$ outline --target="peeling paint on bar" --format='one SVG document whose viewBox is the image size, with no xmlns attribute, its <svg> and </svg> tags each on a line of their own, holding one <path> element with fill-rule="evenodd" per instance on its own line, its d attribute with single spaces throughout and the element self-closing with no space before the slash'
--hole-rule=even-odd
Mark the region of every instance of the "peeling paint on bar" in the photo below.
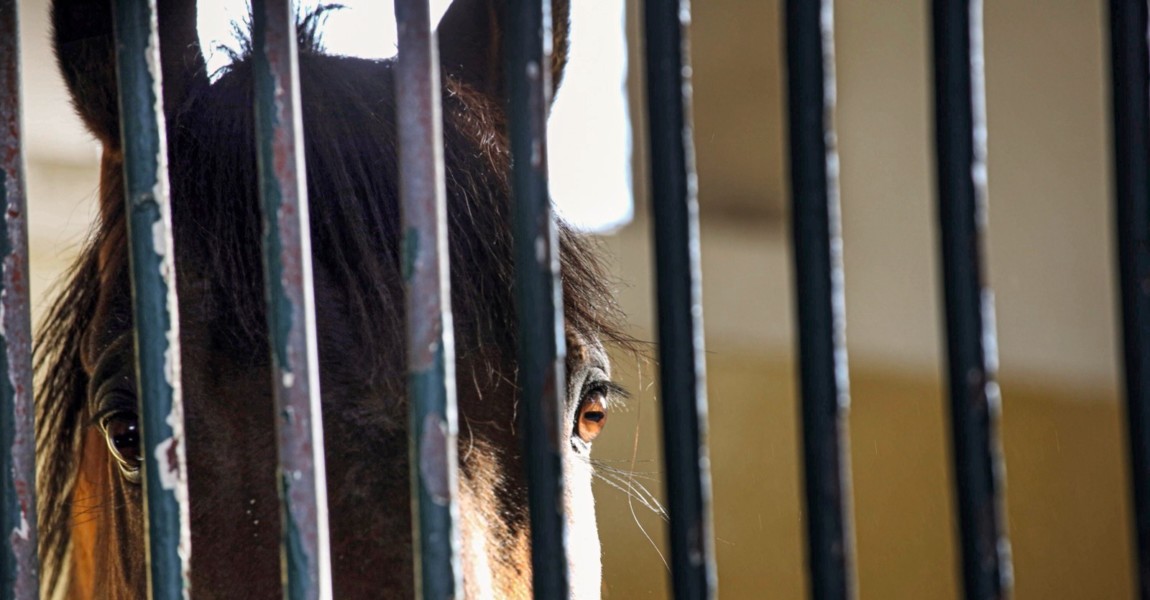
<svg viewBox="0 0 1150 600">
<path fill-rule="evenodd" d="M 263 221 L 263 255 L 277 433 L 282 531 L 281 556 L 285 597 L 295 600 L 328 599 L 333 595 L 323 430 L 310 239 L 310 230 L 294 14 L 289 0 L 256 0 L 252 5 L 257 164 Z"/>
<path fill-rule="evenodd" d="M 163 106 L 156 7 L 155 0 L 116 0 L 113 4 L 116 39 L 121 125 L 133 299 L 140 422 L 142 436 L 149 593 L 153 599 L 186 598 L 190 596 L 191 536 L 180 373 L 179 318 L 166 156 L 167 145 Z"/>
<path fill-rule="evenodd" d="M 399 52 L 395 70 L 398 135 L 400 205 L 404 238 L 402 246 L 406 297 L 409 423 L 409 446 L 416 597 L 440 600 L 463 595 L 463 569 L 460 557 L 459 492 L 454 342 L 451 310 L 449 259 L 438 46 L 430 18 L 428 0 L 395 0 Z"/>
<path fill-rule="evenodd" d="M 31 342 L 25 183 L 21 142 L 18 16 L 16 0 L 0 0 L 0 198 L 3 202 L 4 224 L 0 231 L 0 252 L 3 258 L 0 294 L 0 368 L 4 373 L 0 390 L 0 598 L 29 599 L 39 597 L 36 514 Z"/>
<path fill-rule="evenodd" d="M 158 206 L 160 218 L 152 224 L 152 238 L 155 254 L 160 257 L 159 274 L 166 287 L 165 301 L 169 322 L 165 333 L 167 344 L 164 354 L 164 377 L 172 391 L 170 409 L 165 421 L 172 435 L 156 445 L 156 464 L 160 466 L 160 481 L 164 489 L 174 493 L 179 511 L 179 545 L 177 551 L 180 558 L 181 578 L 185 583 L 183 594 L 185 598 L 189 597 L 191 546 L 190 501 L 187 477 L 181 373 L 179 313 L 178 306 L 168 170 L 166 128 L 164 120 L 158 17 L 155 0 L 150 0 L 148 45 L 144 55 L 152 81 L 153 110 L 157 117 L 159 143 L 156 152 L 157 176 L 152 191 L 152 199 Z"/>
</svg>

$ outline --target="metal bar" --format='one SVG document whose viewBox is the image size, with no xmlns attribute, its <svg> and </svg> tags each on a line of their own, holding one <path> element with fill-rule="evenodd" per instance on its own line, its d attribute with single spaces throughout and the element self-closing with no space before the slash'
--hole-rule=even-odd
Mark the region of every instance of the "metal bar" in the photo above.
<svg viewBox="0 0 1150 600">
<path fill-rule="evenodd" d="M 455 390 L 455 360 L 450 295 L 449 260 L 438 47 L 427 0 L 395 0 L 395 10 L 398 34 L 397 85 L 397 114 L 399 141 L 400 194 L 404 236 L 402 263 L 405 267 L 408 352 L 408 393 L 410 420 L 409 451 L 411 475 L 416 598 L 447 599 L 463 595 L 460 549 L 457 454 L 457 412 Z"/>
<path fill-rule="evenodd" d="M 1150 58 L 1150 45 L 1147 40 L 1148 10 L 1146 0 L 1110 0 L 1110 27 L 1115 175 L 1115 208 L 1120 286 L 1126 403 L 1131 459 L 1136 551 L 1136 574 L 1140 598 L 1150 599 L 1150 288 L 1145 283 L 1150 280 Z"/>
<path fill-rule="evenodd" d="M 166 121 L 161 106 L 162 90 L 155 0 L 114 0 L 113 5 L 125 184 L 128 220 L 138 394 L 142 438 L 149 594 L 152 599 L 189 597 L 191 542 L 180 369 L 179 319 L 167 166 Z"/>
<path fill-rule="evenodd" d="M 788 0 L 785 6 L 789 104 L 790 163 L 800 382 L 809 579 L 813 599 L 843 599 L 856 597 L 848 421 L 850 398 L 847 358 L 843 258 L 837 146 L 833 120 L 836 95 L 833 36 L 833 1 Z"/>
<path fill-rule="evenodd" d="M 566 354 L 557 228 L 552 217 L 547 179 L 546 124 L 551 89 L 550 72 L 551 29 L 550 0 L 510 0 L 506 9 L 506 58 L 509 101 L 509 130 L 513 164 L 512 183 L 519 347 L 520 425 L 524 440 L 531 521 L 533 592 L 536 598 L 559 599 L 568 598 L 568 574 L 566 552 L 566 517 L 563 510 L 564 484 L 560 442 L 566 382 L 565 361 Z"/>
<path fill-rule="evenodd" d="M 295 21 L 290 0 L 253 0 L 253 47 L 257 156 L 264 234 L 263 238 L 265 277 L 279 461 L 278 472 L 282 530 L 281 551 L 285 597 L 295 600 L 333 597 L 326 479 L 308 206 Z"/>
<path fill-rule="evenodd" d="M 16 0 L 0 0 L 0 157 L 0 197 L 4 202 L 4 227 L 0 229 L 0 252 L 3 262 L 0 320 L 0 371 L 7 375 L 0 384 L 0 536 L 0 599 L 30 599 L 39 597 L 36 516 L 31 341 L 25 184 L 21 142 L 18 13 Z"/>
<path fill-rule="evenodd" d="M 982 278 L 983 240 L 987 224 L 986 126 L 982 42 L 982 0 L 935 0 L 933 4 L 933 26 L 938 195 L 946 316 L 948 376 L 964 588 L 967 599 L 994 599 L 1011 597 L 1012 580 L 1010 548 L 1006 531 L 1003 489 L 1005 469 L 998 432 L 1001 400 L 996 379 L 997 365 L 993 294 Z"/>
<path fill-rule="evenodd" d="M 707 411 L 699 254 L 697 185 L 690 114 L 691 96 L 689 57 L 686 34 L 690 19 L 689 0 L 656 0 L 644 2 L 651 176 L 651 202 L 654 243 L 663 440 L 673 441 L 664 444 L 665 479 L 668 499 L 673 591 L 677 599 L 712 598 L 718 593 L 712 535 L 710 470 L 707 449 Z"/>
</svg>

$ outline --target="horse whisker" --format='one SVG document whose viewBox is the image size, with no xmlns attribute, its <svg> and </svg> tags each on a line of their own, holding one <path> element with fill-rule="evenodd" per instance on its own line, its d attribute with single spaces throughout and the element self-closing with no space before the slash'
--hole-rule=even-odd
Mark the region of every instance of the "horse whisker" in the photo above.
<svg viewBox="0 0 1150 600">
<path fill-rule="evenodd" d="M 624 491 L 640 501 L 664 520 L 668 521 L 668 515 L 666 510 L 658 500 L 656 496 L 647 489 L 641 484 L 632 480 L 626 479 L 618 475 L 599 475 L 605 481 L 611 481 L 617 485 L 622 486 L 618 489 L 626 488 Z"/>
<path fill-rule="evenodd" d="M 594 460 L 591 464 L 598 470 L 624 476 L 656 482 L 661 480 L 657 477 L 658 471 L 632 471 L 611 466 L 612 465 L 601 464 Z"/>
<path fill-rule="evenodd" d="M 660 508 L 650 503 L 645 497 L 641 495 L 635 490 L 606 477 L 596 474 L 599 479 L 611 487 L 621 492 L 631 498 L 639 501 L 639 503 L 661 517 L 664 517 Z"/>
</svg>

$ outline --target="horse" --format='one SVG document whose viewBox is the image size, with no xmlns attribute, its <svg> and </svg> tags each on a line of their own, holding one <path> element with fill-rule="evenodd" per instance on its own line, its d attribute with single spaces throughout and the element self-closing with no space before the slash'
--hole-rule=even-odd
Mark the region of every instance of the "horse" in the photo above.
<svg viewBox="0 0 1150 600">
<path fill-rule="evenodd" d="M 267 598 L 280 596 L 280 524 L 275 477 L 276 452 L 260 248 L 250 45 L 217 78 L 209 77 L 195 30 L 195 0 L 158 0 L 172 214 L 177 266 L 191 520 L 191 588 L 196 598 Z M 297 30 L 314 275 L 335 597 L 405 597 L 413 594 L 404 323 L 393 62 L 324 54 L 320 11 L 301 17 Z M 39 522 L 46 597 L 118 599 L 145 597 L 146 575 L 124 191 L 111 12 L 108 0 L 53 0 L 54 49 L 76 111 L 102 147 L 96 224 L 46 317 L 36 347 Z M 505 7 L 501 0 L 455 0 L 439 24 L 444 150 L 459 416 L 460 514 L 464 598 L 521 598 L 532 593 L 525 468 L 517 422 L 517 373 L 509 150 L 502 51 Z M 571 591 L 576 598 L 600 597 L 601 559 L 591 487 L 590 447 L 622 391 L 612 380 L 606 347 L 628 343 L 601 255 L 594 242 L 559 222 L 562 291 L 567 345 L 563 443 Z M 559 86 L 568 53 L 569 0 L 552 0 L 552 82 Z"/>
</svg>

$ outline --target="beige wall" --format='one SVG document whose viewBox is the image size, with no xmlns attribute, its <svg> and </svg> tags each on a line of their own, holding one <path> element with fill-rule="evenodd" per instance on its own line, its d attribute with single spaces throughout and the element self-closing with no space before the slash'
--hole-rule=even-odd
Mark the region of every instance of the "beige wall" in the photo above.
<svg viewBox="0 0 1150 600">
<path fill-rule="evenodd" d="M 1004 0 L 986 4 L 987 99 L 990 124 L 990 278 L 996 293 L 1004 405 L 1003 440 L 1008 466 L 1007 499 L 1018 599 L 1128 598 L 1133 596 L 1124 433 L 1117 397 L 1117 347 L 1112 274 L 1103 11 L 1102 2 Z M 838 98 L 837 122 L 842 174 L 848 329 L 852 379 L 851 433 L 860 592 L 864 599 L 954 598 L 958 594 L 946 407 L 941 390 L 941 337 L 934 215 L 928 3 L 836 2 Z M 800 597 L 805 593 L 794 382 L 791 272 L 788 252 L 779 2 L 694 2 L 695 129 L 699 169 L 715 520 L 721 592 L 724 597 Z M 638 526 L 623 495 L 603 484 L 599 492 L 609 598 L 660 597 L 666 593 L 665 570 Z M 623 368 L 627 379 L 643 390 L 597 445 L 598 457 L 648 473 L 658 469 L 657 393 L 650 388 L 655 366 Z M 621 296 L 639 336 L 652 337 L 647 223 L 639 222 L 606 242 L 617 258 Z M 661 544 L 661 522 L 636 504 L 637 521 Z"/>
<path fill-rule="evenodd" d="M 1053 375 L 1045 382 L 1007 370 L 1003 375 L 1003 442 L 1007 463 L 1008 521 L 1013 544 L 1018 599 L 1132 598 L 1131 547 L 1124 432 L 1112 390 L 1068 384 Z M 877 599 L 956 598 L 958 590 L 947 409 L 936 373 L 873 360 L 855 353 L 852 357 L 850 419 L 860 596 Z M 805 588 L 794 366 L 790 355 L 741 345 L 710 326 L 707 353 L 716 541 L 722 596 L 802 598 Z M 785 329 L 789 307 L 770 303 L 767 287 L 786 288 L 786 268 L 761 249 L 770 242 L 748 240 L 751 234 L 723 226 L 704 226 L 704 272 L 724 276 L 704 279 L 707 324 L 725 323 L 741 304 L 758 302 L 760 317 Z M 666 597 L 666 572 L 648 535 L 664 552 L 662 522 L 649 510 L 604 482 L 597 489 L 608 598 Z M 636 394 L 625 409 L 612 415 L 609 431 L 597 440 L 595 456 L 607 466 L 637 472 L 634 480 L 661 495 L 658 479 L 660 445 L 655 365 L 650 361 L 622 355 L 616 360 L 619 379 Z M 647 278 L 646 223 L 639 223 L 607 241 L 621 274 L 621 297 L 632 314 L 644 314 L 651 296 Z M 638 324 L 635 334 L 651 340 L 650 330 Z"/>
<path fill-rule="evenodd" d="M 1103 2 L 1078 0 L 1000 0 L 986 5 L 987 98 L 989 125 L 990 278 L 996 292 L 1003 368 L 1044 380 L 1053 374 L 1069 382 L 1101 388 L 1115 387 L 1114 297 L 1112 293 L 1106 83 L 1104 72 Z M 877 0 L 836 3 L 837 135 L 840 151 L 849 341 L 853 354 L 931 372 L 940 364 L 936 282 L 930 72 L 927 4 Z M 755 251 L 769 270 L 777 261 L 786 265 L 784 147 L 785 130 L 778 1 L 749 3 L 738 0 L 715 0 L 694 6 L 692 46 L 696 64 L 695 118 L 702 219 L 738 229 L 742 237 L 762 240 Z M 792 341 L 747 303 L 743 312 L 711 311 L 722 338 L 774 349 L 790 348 Z M 772 272 L 760 291 L 774 305 L 787 301 L 786 274 Z M 762 273 L 707 273 L 718 285 Z"/>
<path fill-rule="evenodd" d="M 1111 402 L 1087 402 L 1052 388 L 1013 384 L 1007 379 L 1003 436 L 1008 466 L 1008 512 L 1019 600 L 1133 598 L 1126 476 L 1118 408 Z M 936 383 L 884 368 L 857 366 L 852 371 L 851 449 L 853 465 L 860 597 L 879 599 L 945 599 L 958 597 L 944 404 Z M 797 411 L 790 362 L 777 356 L 715 353 L 708 358 L 711 404 L 711 456 L 714 469 L 714 513 L 721 596 L 731 598 L 800 598 L 805 590 L 798 462 Z M 607 598 L 665 597 L 666 574 L 658 556 L 637 525 L 624 494 L 602 484 L 596 491 L 603 542 Z M 632 400 L 627 412 L 613 414 L 609 432 L 597 442 L 596 457 L 628 469 L 633 455 L 641 477 L 658 468 L 657 405 L 648 391 Z M 636 503 L 637 520 L 660 543 L 660 521 Z M 649 381 L 652 366 L 645 366 L 643 378 Z"/>
</svg>

